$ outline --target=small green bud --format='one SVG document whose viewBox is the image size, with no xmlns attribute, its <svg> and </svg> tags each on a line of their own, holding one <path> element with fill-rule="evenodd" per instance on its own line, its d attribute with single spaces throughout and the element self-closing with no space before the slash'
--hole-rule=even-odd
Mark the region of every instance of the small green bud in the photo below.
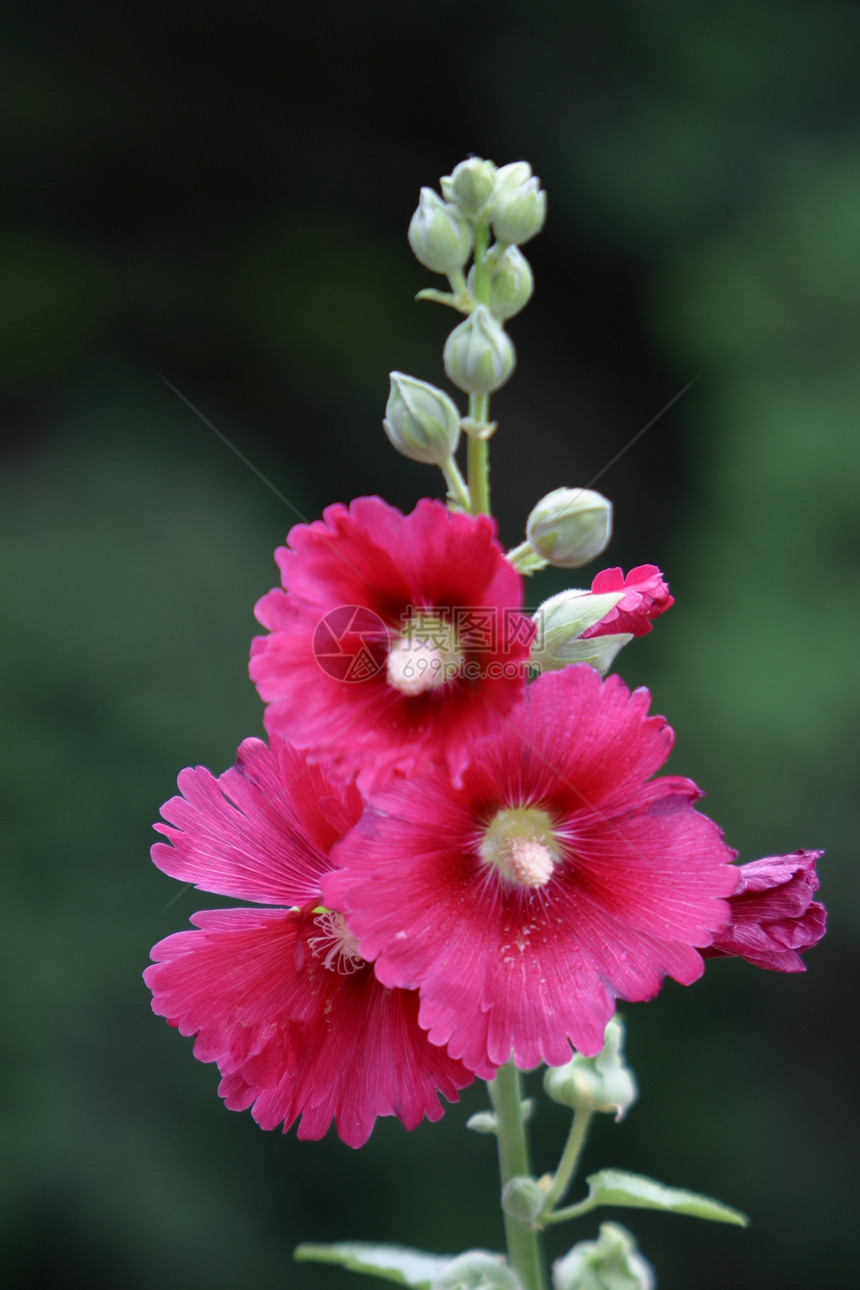
<svg viewBox="0 0 860 1290">
<path fill-rule="evenodd" d="M 588 563 L 603 551 L 611 540 L 613 505 L 601 494 L 589 489 L 575 489 L 561 487 L 545 496 L 534 508 L 528 518 L 526 529 L 527 539 L 533 550 L 550 564 L 564 568 L 577 568 Z"/>
<path fill-rule="evenodd" d="M 432 189 L 426 187 L 421 189 L 419 205 L 411 219 L 408 232 L 408 239 L 414 254 L 421 264 L 435 272 L 446 275 L 461 271 L 471 253 L 472 241 L 472 232 L 468 222 L 455 207 L 442 201 Z"/>
<path fill-rule="evenodd" d="M 604 1047 L 594 1059 L 576 1052 L 566 1065 L 547 1069 L 544 1078 L 544 1088 L 550 1099 L 572 1109 L 614 1114 L 616 1120 L 621 1120 L 637 1097 L 637 1086 L 632 1072 L 623 1060 L 624 1027 L 619 1017 L 615 1017 L 607 1024 Z"/>
<path fill-rule="evenodd" d="M 498 320 L 503 321 L 516 315 L 528 302 L 534 290 L 534 279 L 528 262 L 515 245 L 509 245 L 497 259 L 491 273 L 489 289 L 489 309 Z M 468 284 L 470 292 L 474 295 L 475 283 L 475 270 L 473 265 L 469 275 Z"/>
<path fill-rule="evenodd" d="M 546 218 L 546 194 L 540 188 L 538 179 L 532 175 L 531 168 L 526 162 L 516 162 L 497 170 L 495 190 L 490 209 L 490 217 L 496 240 L 506 243 L 522 244 L 540 232 Z"/>
<path fill-rule="evenodd" d="M 473 220 L 482 210 L 492 195 L 495 187 L 496 169 L 492 162 L 473 156 L 457 165 L 449 176 L 442 177 L 440 184 L 445 199 L 459 208 L 463 215 Z"/>
<path fill-rule="evenodd" d="M 457 1256 L 445 1269 L 441 1276 L 433 1283 L 432 1290 L 523 1290 L 520 1281 L 501 1256 L 478 1250 L 472 1250 Z"/>
<path fill-rule="evenodd" d="M 552 1276 L 554 1290 L 655 1290 L 656 1279 L 650 1266 L 638 1252 L 634 1237 L 620 1225 L 606 1222 L 600 1225 L 598 1240 L 576 1244 L 564 1258 L 553 1263 Z"/>
<path fill-rule="evenodd" d="M 458 445 L 460 434 L 460 418 L 458 409 L 446 393 L 430 384 L 396 371 L 390 374 L 390 390 L 383 427 L 392 445 L 405 456 L 422 463 L 439 465 L 453 455 Z"/>
<path fill-rule="evenodd" d="M 508 336 L 486 307 L 479 305 L 464 322 L 454 329 L 447 339 L 444 350 L 444 364 L 447 375 L 458 388 L 470 394 L 488 394 L 500 388 L 512 374 L 516 361 L 514 348 Z"/>
<path fill-rule="evenodd" d="M 524 1223 L 532 1223 L 539 1215 L 543 1206 L 544 1194 L 535 1178 L 524 1176 L 515 1176 L 508 1181 L 502 1192 L 502 1206 L 506 1213 Z"/>
</svg>

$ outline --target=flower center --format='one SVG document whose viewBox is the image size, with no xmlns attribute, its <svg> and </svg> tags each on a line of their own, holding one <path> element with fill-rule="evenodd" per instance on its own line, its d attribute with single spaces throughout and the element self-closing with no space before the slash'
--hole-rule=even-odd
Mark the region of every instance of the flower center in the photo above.
<svg viewBox="0 0 860 1290">
<path fill-rule="evenodd" d="M 480 854 L 485 863 L 494 865 L 506 880 L 516 885 L 529 888 L 540 888 L 548 882 L 560 857 L 550 816 L 543 810 L 536 808 L 500 809 L 485 831 L 479 847 Z"/>
<path fill-rule="evenodd" d="M 323 966 L 327 969 L 342 975 L 350 975 L 363 966 L 365 962 L 359 953 L 357 941 L 349 931 L 343 914 L 334 911 L 324 910 L 314 918 L 315 926 L 320 929 L 320 934 L 309 939 L 308 945 L 315 957 L 323 959 Z"/>
<path fill-rule="evenodd" d="M 439 688 L 458 675 L 463 665 L 463 657 L 457 636 L 452 626 L 437 616 L 419 612 L 408 620 L 400 637 L 390 648 L 387 660 L 387 680 L 390 685 L 408 697 L 414 697 Z"/>
</svg>

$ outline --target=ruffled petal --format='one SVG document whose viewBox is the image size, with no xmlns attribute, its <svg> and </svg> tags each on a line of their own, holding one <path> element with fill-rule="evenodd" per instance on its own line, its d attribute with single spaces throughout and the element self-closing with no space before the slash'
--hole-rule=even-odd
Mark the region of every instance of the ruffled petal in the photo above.
<svg viewBox="0 0 860 1290">
<path fill-rule="evenodd" d="M 270 750 L 262 740 L 246 739 L 238 750 L 236 765 L 217 778 L 203 767 L 185 769 L 177 779 L 182 795 L 170 799 L 161 810 L 166 823 L 154 825 L 170 842 L 155 843 L 151 855 L 157 866 L 170 875 L 206 891 L 273 904 L 300 905 L 317 896 L 322 873 L 330 867 L 328 856 L 331 846 L 360 817 L 361 800 L 355 787 L 332 785 L 326 769 L 277 741 Z"/>
<path fill-rule="evenodd" d="M 195 1057 L 217 1063 L 222 1075 L 219 1091 L 229 1109 L 249 1109 L 260 1126 L 269 1130 L 283 1123 L 285 1131 L 299 1119 L 299 1138 L 322 1138 L 334 1119 L 341 1140 L 356 1148 L 366 1141 L 378 1116 L 397 1115 L 408 1129 L 443 1115 L 438 1093 L 453 1101 L 474 1075 L 442 1048 L 432 1046 L 418 1024 L 417 995 L 383 988 L 367 964 L 347 973 L 327 964 L 318 942 L 326 940 L 312 911 L 234 909 L 199 913 L 192 920 L 199 930 L 178 933 L 157 944 L 152 953 L 157 962 L 143 974 L 153 994 L 153 1009 L 186 1035 L 195 1035 Z"/>
<path fill-rule="evenodd" d="M 286 592 L 272 591 L 257 604 L 258 617 L 271 634 L 253 641 L 249 671 L 267 707 L 265 722 L 267 731 L 316 754 L 324 754 L 343 775 L 358 774 L 364 791 L 373 791 L 395 772 L 410 774 L 434 762 L 458 780 L 469 758 L 473 739 L 499 730 L 505 715 L 523 694 L 533 623 L 522 611 L 523 581 L 503 554 L 490 518 L 452 513 L 441 503 L 425 499 L 407 516 L 372 496 L 327 509 L 323 521 L 295 527 L 276 556 Z M 444 684 L 421 693 L 405 693 L 389 682 L 386 660 L 415 612 L 439 618 L 455 632 L 459 662 L 454 673 Z"/>
<path fill-rule="evenodd" d="M 522 1067 L 568 1061 L 571 1045 L 589 1055 L 599 1051 L 617 997 L 636 1002 L 654 996 L 666 974 L 687 985 L 703 972 L 700 950 L 725 926 L 738 875 L 719 829 L 692 806 L 700 791 L 688 779 L 672 776 L 645 782 L 667 754 L 672 739 L 662 719 L 647 717 L 648 692 L 630 692 L 616 676 L 603 683 L 592 669 L 580 666 L 540 677 L 508 719 L 504 732 L 482 743 L 459 788 L 439 772 L 396 782 L 374 796 L 359 823 L 332 851 L 337 868 L 323 879 L 323 899 L 346 912 L 349 927 L 383 985 L 420 990 L 420 1022 L 431 1038 L 479 1074 L 513 1056 Z M 509 881 L 481 857 L 481 840 L 498 811 L 541 810 L 552 823 L 558 855 L 550 877 L 531 888 Z"/>
</svg>

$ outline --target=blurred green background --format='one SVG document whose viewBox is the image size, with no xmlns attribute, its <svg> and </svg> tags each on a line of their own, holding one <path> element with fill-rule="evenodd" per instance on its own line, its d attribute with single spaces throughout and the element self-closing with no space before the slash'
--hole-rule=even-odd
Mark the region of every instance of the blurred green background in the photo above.
<svg viewBox="0 0 860 1290">
<path fill-rule="evenodd" d="M 392 367 L 441 383 L 441 347 L 452 316 L 412 298 L 431 278 L 411 257 L 404 234 L 419 191 L 472 151 L 499 162 L 529 158 L 549 193 L 549 224 L 528 250 L 538 285 L 532 306 L 511 325 L 521 368 L 494 403 L 493 486 L 503 539 L 517 543 L 532 503 L 552 486 L 585 484 L 695 375 L 699 381 L 599 479 L 618 509 L 608 564 L 659 563 L 678 604 L 618 661 L 627 682 L 647 685 L 679 734 L 670 768 L 695 777 L 741 859 L 821 845 L 830 930 L 803 978 L 768 975 L 736 962 L 711 962 L 703 982 L 625 1011 L 643 1098 L 622 1126 L 599 1124 L 584 1165 L 628 1167 L 716 1195 L 753 1215 L 749 1232 L 620 1210 L 667 1288 L 788 1290 L 842 1284 L 857 1258 L 844 1200 L 855 1177 L 857 1114 L 853 1005 L 860 918 L 855 860 L 860 362 L 860 9 L 849 3 L 578 3 L 319 3 L 310 9 L 260 0 L 67 5 L 42 1 L 6 11 L 0 64 L 6 139 L 0 243 L 0 400 L 2 404 L 2 772 L 4 866 L 0 1278 L 8 1285 L 189 1288 L 370 1286 L 363 1278 L 289 1262 L 296 1241 L 369 1237 L 445 1251 L 501 1244 L 492 1142 L 462 1129 L 486 1095 L 475 1086 L 440 1124 L 410 1134 L 386 1120 L 361 1152 L 267 1133 L 219 1104 L 216 1073 L 152 1012 L 140 976 L 150 945 L 216 899 L 179 890 L 149 863 L 150 825 L 185 764 L 226 768 L 243 736 L 260 732 L 261 708 L 245 672 L 254 601 L 276 581 L 271 553 L 296 517 L 160 380 L 164 375 L 307 517 L 359 493 L 378 492 L 405 509 L 440 486 L 434 471 L 394 457 L 379 428 Z M 552 1168 L 565 1117 L 549 1107 L 536 1122 L 536 1167 Z M 552 1234 L 553 1254 L 596 1232 L 598 1219 Z M 537 600 L 565 584 L 548 576 L 531 588 Z"/>
</svg>

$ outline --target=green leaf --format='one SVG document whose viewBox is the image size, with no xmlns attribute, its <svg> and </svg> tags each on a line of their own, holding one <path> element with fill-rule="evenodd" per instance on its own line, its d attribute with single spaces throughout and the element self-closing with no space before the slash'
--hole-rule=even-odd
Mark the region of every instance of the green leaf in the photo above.
<svg viewBox="0 0 860 1290">
<path fill-rule="evenodd" d="M 604 1205 L 662 1210 L 712 1220 L 747 1226 L 749 1221 L 744 1214 L 709 1197 L 685 1190 L 666 1186 L 647 1177 L 619 1170 L 606 1169 L 588 1177 L 589 1194 L 589 1206 Z"/>
<path fill-rule="evenodd" d="M 419 1290 L 428 1290 L 439 1279 L 454 1257 L 427 1254 L 407 1247 L 359 1242 L 339 1242 L 334 1244 L 320 1245 L 304 1243 L 297 1247 L 293 1256 L 296 1261 L 306 1261 L 340 1265 L 346 1269 L 378 1276 L 383 1279 Z"/>
</svg>

